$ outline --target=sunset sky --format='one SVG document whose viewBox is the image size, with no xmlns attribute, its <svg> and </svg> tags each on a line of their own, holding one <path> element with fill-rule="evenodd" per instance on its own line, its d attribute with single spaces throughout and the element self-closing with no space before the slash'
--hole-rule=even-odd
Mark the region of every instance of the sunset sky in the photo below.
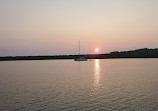
<svg viewBox="0 0 158 111">
<path fill-rule="evenodd" d="M 79 39 L 81 42 L 81 53 L 95 53 L 95 49 L 99 48 L 100 53 L 107 53 L 113 51 L 119 51 L 135 49 L 144 48 L 158 48 L 158 0 L 0 0 L 0 56 L 40 55 L 46 55 L 77 54 Z"/>
</svg>

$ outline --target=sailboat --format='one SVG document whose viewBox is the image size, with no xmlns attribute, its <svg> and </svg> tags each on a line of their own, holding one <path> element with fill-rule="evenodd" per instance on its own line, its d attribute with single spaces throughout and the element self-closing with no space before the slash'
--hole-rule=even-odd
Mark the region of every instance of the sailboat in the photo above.
<svg viewBox="0 0 158 111">
<path fill-rule="evenodd" d="M 79 56 L 76 58 L 73 59 L 76 61 L 87 61 L 87 59 L 84 55 L 84 57 L 81 57 L 80 52 L 80 40 L 79 42 Z"/>
</svg>

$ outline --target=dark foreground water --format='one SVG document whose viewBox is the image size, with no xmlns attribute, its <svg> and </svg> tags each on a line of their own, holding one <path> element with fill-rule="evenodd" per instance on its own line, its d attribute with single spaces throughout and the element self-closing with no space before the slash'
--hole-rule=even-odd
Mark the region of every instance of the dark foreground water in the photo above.
<svg viewBox="0 0 158 111">
<path fill-rule="evenodd" d="M 0 110 L 3 111 L 43 111 L 59 111 L 57 110 L 66 111 L 78 111 L 76 110 L 87 111 L 91 110 L 98 111 L 96 110 L 103 111 L 154 111 L 158 110 L 158 59 L 107 59 L 103 60 L 95 60 L 84 62 L 76 62 L 72 60 L 29 61 L 16 61 L 0 62 Z"/>
</svg>

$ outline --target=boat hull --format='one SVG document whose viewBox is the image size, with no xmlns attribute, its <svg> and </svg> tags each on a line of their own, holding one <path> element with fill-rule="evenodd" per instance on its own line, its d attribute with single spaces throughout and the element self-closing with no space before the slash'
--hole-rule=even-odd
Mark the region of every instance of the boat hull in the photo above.
<svg viewBox="0 0 158 111">
<path fill-rule="evenodd" d="M 87 61 L 89 59 L 83 58 L 76 58 L 73 60 L 78 61 Z"/>
</svg>

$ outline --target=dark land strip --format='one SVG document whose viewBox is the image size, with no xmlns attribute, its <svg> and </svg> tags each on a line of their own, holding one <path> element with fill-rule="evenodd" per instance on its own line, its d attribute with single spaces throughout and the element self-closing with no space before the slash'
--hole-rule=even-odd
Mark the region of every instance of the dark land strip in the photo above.
<svg viewBox="0 0 158 111">
<path fill-rule="evenodd" d="M 86 57 L 88 59 L 107 59 L 122 58 L 158 58 L 158 48 L 154 49 L 143 48 L 143 49 L 132 50 L 128 51 L 120 51 L 122 52 L 116 51 L 106 54 L 89 54 L 73 55 L 63 55 L 47 56 L 12 56 L 0 57 L 0 61 L 8 61 L 23 60 L 46 60 L 67 59 L 73 59 L 79 57 Z"/>
</svg>

